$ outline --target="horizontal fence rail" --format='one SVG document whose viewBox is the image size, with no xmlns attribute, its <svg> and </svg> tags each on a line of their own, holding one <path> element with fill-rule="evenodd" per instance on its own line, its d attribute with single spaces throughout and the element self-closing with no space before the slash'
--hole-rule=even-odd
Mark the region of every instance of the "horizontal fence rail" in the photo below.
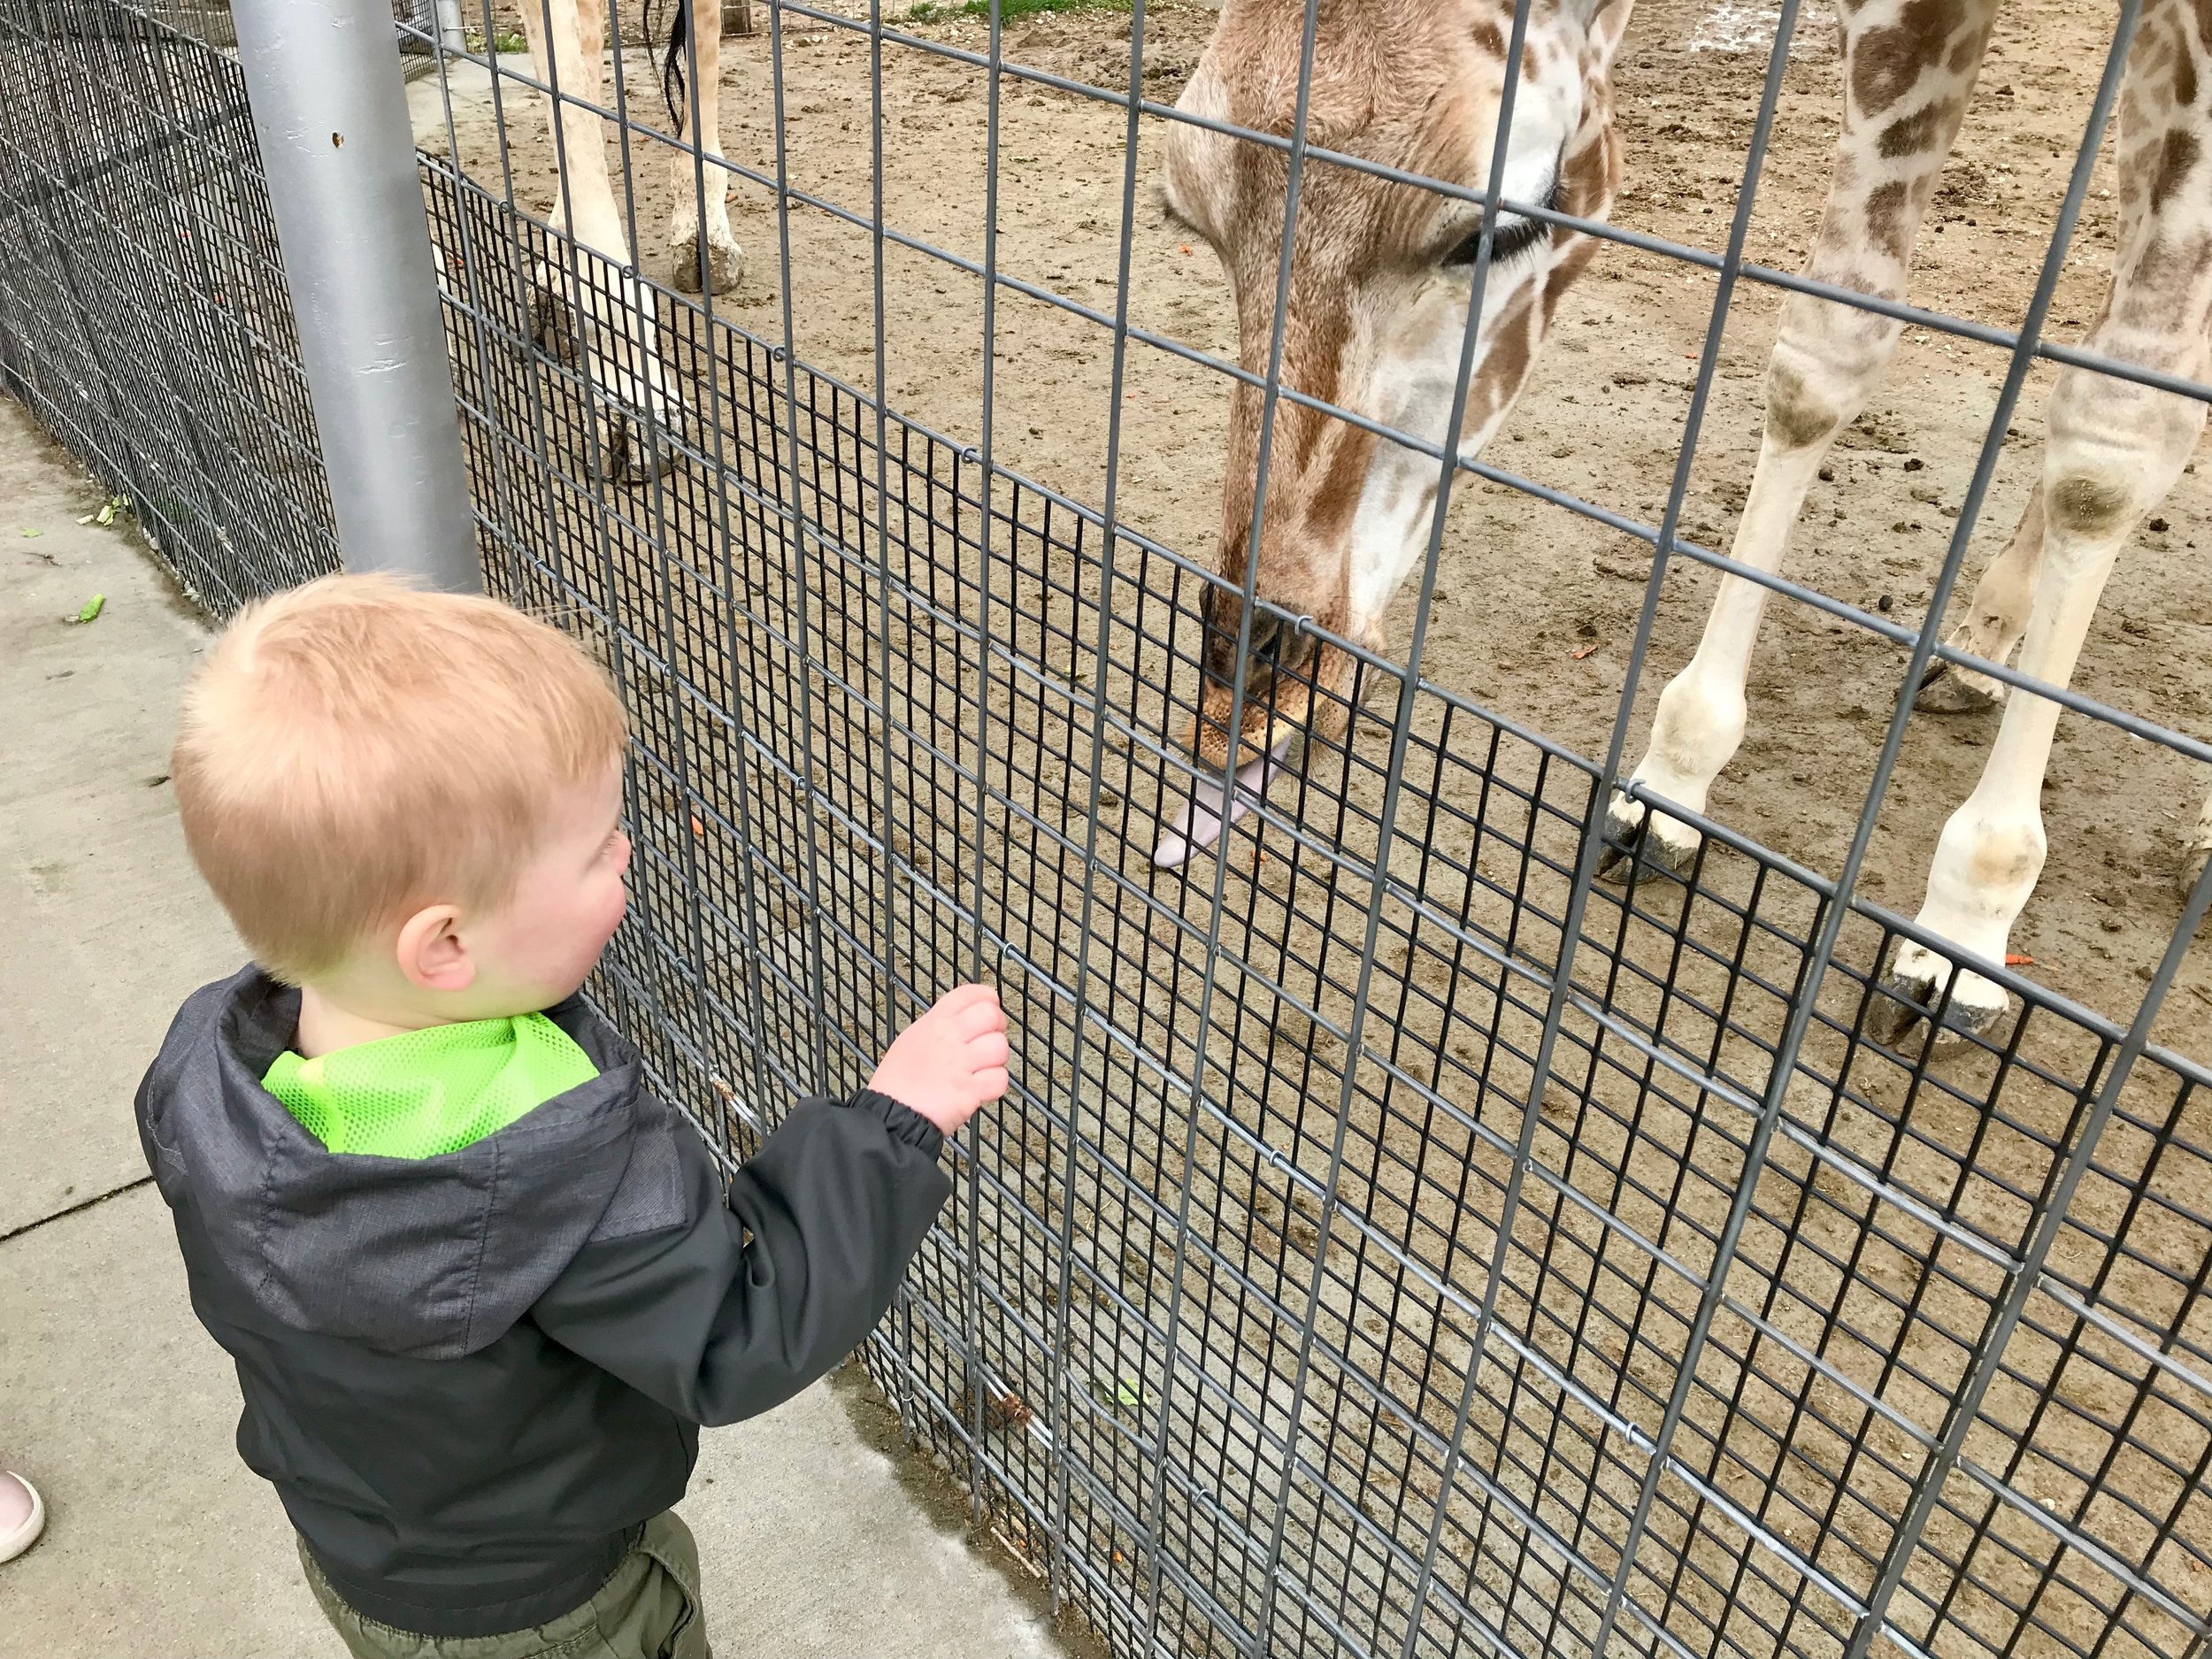
<svg viewBox="0 0 2212 1659">
<path fill-rule="evenodd" d="M 1267 0 L 1085 7 L 755 4 L 746 35 L 695 3 L 615 6 L 604 58 L 540 53 L 549 0 L 395 17 L 419 83 L 417 129 L 487 585 L 589 643 L 631 710 L 634 909 L 593 989 L 725 1157 L 741 1158 L 801 1093 L 855 1087 L 897 1027 L 962 979 L 997 983 L 1015 1027 L 1014 1091 L 956 1145 L 956 1194 L 864 1359 L 923 1451 L 1068 1615 L 1119 1655 L 2187 1655 L 2212 1653 L 2212 975 L 2192 946 L 2212 887 L 2185 860 L 2212 743 L 2196 473 L 2147 502 L 2081 670 L 2043 674 L 1950 632 L 2041 477 L 2045 416 L 2066 375 L 2201 417 L 2204 342 L 2161 356 L 2091 324 L 2138 204 L 2128 141 L 2159 108 L 2130 66 L 2170 39 L 2168 0 L 2003 19 L 1921 240 L 1911 296 L 1814 262 L 1845 73 L 1826 12 L 1640 0 L 1605 88 L 1626 185 L 1608 208 L 1529 195 L 1495 133 L 1544 118 L 1570 6 L 1464 8 L 1495 40 L 1479 141 L 1449 167 L 1359 127 L 1337 27 L 1357 12 L 1388 65 L 1394 30 L 1460 9 Z M 69 0 L 0 16 L 0 373 L 134 510 L 180 579 L 216 612 L 332 565 L 328 507 L 236 68 L 164 11 Z M 1935 738 L 1914 699 L 1948 680 L 2069 712 L 2045 795 L 2050 858 L 2008 949 L 1970 950 L 1912 910 L 1948 812 L 1971 789 L 2001 717 Z M 1367 200 L 1464 216 L 1439 329 L 1450 409 L 1402 431 L 1365 389 L 1311 380 L 1312 258 L 1389 293 L 1340 227 Z M 1906 340 L 1824 456 L 1789 565 L 1722 532 L 1754 514 L 1774 338 L 1803 315 Z M 1279 485 L 1329 445 L 1421 470 L 1401 596 L 1369 625 L 1283 600 L 1283 547 L 1333 547 Z M 1632 775 L 1664 684 L 1727 580 L 1770 605 L 1747 746 L 1701 807 Z M 1593 254 L 1480 452 L 1458 443 L 1532 254 L 1583 236 Z M 1178 144 L 1272 192 L 1235 249 L 1241 312 L 1162 183 Z M 1211 849 L 1156 862 L 1171 829 L 1221 818 L 1248 716 L 1297 740 Z M 2165 210 L 2212 222 L 2212 162 L 2163 177 Z M 1947 964 L 1919 1005 L 1896 977 L 1918 951 Z M 1208 40 L 1266 21 L 1244 71 Z M 1279 119 L 1240 104 L 1264 65 Z"/>
</svg>

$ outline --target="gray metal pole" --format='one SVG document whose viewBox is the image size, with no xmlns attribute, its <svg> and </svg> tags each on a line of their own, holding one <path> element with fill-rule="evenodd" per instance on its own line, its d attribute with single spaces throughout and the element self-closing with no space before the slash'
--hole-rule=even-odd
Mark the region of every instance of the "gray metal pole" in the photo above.
<svg viewBox="0 0 2212 1659">
<path fill-rule="evenodd" d="M 459 0 L 435 0 L 435 14 L 438 36 L 442 49 L 448 53 L 461 54 L 466 51 L 466 38 Z"/>
<path fill-rule="evenodd" d="M 480 592 L 481 580 L 433 258 L 389 0 L 234 0 L 235 27 L 345 562 L 350 570 L 411 572 L 448 591 Z"/>
</svg>

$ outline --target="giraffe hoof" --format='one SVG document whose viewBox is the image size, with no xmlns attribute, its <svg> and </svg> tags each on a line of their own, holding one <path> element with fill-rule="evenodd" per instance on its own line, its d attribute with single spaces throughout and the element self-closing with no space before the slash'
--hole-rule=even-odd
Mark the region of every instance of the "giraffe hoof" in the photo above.
<svg viewBox="0 0 2212 1659">
<path fill-rule="evenodd" d="M 706 238 L 704 258 L 701 254 L 702 239 L 695 230 L 675 240 L 672 244 L 672 279 L 677 289 L 688 293 L 700 293 L 703 284 L 716 295 L 726 294 L 736 288 L 743 276 L 745 263 L 742 250 L 733 240 Z"/>
<path fill-rule="evenodd" d="M 1598 877 L 1612 885 L 1625 885 L 1633 868 L 1686 880 L 1695 864 L 1701 837 L 1670 818 L 1649 813 L 1643 804 L 1617 793 L 1608 805 L 1602 849 L 1597 868 Z"/>
<path fill-rule="evenodd" d="M 1939 661 L 1932 664 L 1924 676 L 1913 705 L 1917 711 L 1942 714 L 1966 714 L 1982 712 L 2002 705 L 2005 687 L 1985 676 L 1947 662 Z"/>
<path fill-rule="evenodd" d="M 570 307 L 555 290 L 548 275 L 541 267 L 531 288 L 532 339 L 536 347 L 549 357 L 572 365 L 579 357 L 578 334 Z"/>
<path fill-rule="evenodd" d="M 607 482 L 621 488 L 649 484 L 674 473 L 684 462 L 676 441 L 681 433 L 682 421 L 657 419 L 626 411 L 609 412 L 601 417 L 598 470 Z"/>
<path fill-rule="evenodd" d="M 1867 1029 L 1876 1042 L 1895 1048 L 1922 1023 L 1933 1020 L 1940 1005 L 1943 1018 L 1934 1035 L 1939 1047 L 1988 1033 L 2004 1018 L 2009 1000 L 2001 987 L 1970 972 L 1960 971 L 1947 1003 L 1944 992 L 1953 975 L 1953 964 L 1925 948 L 1908 942 L 1901 945 L 1879 982 L 1877 1001 L 1868 1014 Z"/>
</svg>

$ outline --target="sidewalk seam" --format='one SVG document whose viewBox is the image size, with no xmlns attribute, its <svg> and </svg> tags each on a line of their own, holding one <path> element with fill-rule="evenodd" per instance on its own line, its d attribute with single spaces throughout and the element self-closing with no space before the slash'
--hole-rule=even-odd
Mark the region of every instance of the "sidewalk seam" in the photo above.
<svg viewBox="0 0 2212 1659">
<path fill-rule="evenodd" d="M 111 1199 L 151 1184 L 153 1178 L 150 1173 L 0 1233 L 0 1245 L 104 1203 Z"/>
</svg>

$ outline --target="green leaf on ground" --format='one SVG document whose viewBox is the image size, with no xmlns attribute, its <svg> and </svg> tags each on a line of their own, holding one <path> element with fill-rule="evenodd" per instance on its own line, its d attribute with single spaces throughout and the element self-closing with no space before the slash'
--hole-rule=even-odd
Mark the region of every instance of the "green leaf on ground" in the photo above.
<svg viewBox="0 0 2212 1659">
<path fill-rule="evenodd" d="M 42 536 L 44 531 L 40 528 L 25 527 L 20 531 L 21 535 L 26 538 L 35 538 Z"/>
<path fill-rule="evenodd" d="M 70 619 L 75 625 L 89 624 L 100 616 L 104 605 L 104 594 L 96 594 L 83 605 L 74 618 Z"/>
</svg>

